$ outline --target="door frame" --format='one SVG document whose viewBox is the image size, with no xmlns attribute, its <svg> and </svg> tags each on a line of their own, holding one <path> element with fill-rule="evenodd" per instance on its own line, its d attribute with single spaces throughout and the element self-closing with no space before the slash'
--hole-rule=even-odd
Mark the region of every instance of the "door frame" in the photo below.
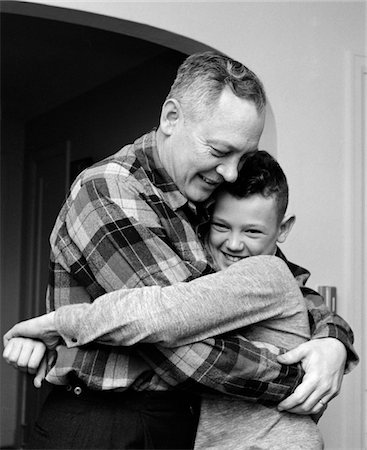
<svg viewBox="0 0 367 450">
<path fill-rule="evenodd" d="M 357 55 L 348 52 L 347 57 L 346 110 L 345 153 L 345 196 L 344 200 L 345 214 L 345 231 L 344 244 L 345 264 L 344 268 L 346 292 L 348 296 L 346 301 L 347 315 L 355 334 L 355 345 L 360 357 L 360 362 L 353 375 L 353 383 L 350 387 L 350 396 L 345 401 L 345 412 L 353 410 L 353 414 L 345 413 L 344 431 L 343 435 L 347 438 L 355 433 L 359 437 L 361 448 L 367 448 L 367 384 L 366 380 L 367 338 L 367 308 L 365 302 L 367 295 L 366 273 L 367 265 L 367 238 L 366 234 L 367 222 L 367 183 L 366 179 L 367 169 L 366 147 L 367 141 L 367 128 L 366 124 L 367 112 L 367 56 Z M 345 448 L 348 448 L 348 442 L 344 442 Z"/>
<path fill-rule="evenodd" d="M 24 207 L 22 229 L 22 242 L 23 254 L 21 276 L 21 293 L 20 316 L 21 320 L 41 315 L 44 311 L 40 304 L 45 304 L 45 295 L 41 288 L 40 258 L 41 244 L 42 240 L 48 239 L 48 235 L 44 236 L 41 219 L 44 188 L 42 179 L 38 177 L 37 168 L 37 163 L 45 159 L 60 155 L 64 156 L 65 164 L 65 184 L 64 188 L 65 196 L 68 191 L 70 182 L 70 154 L 71 148 L 70 141 L 63 141 L 54 143 L 38 149 L 26 149 L 24 185 Z M 27 442 L 29 432 L 49 390 L 43 386 L 40 390 L 33 387 L 33 377 L 29 377 L 27 373 L 20 373 L 18 385 L 18 405 L 16 446 L 22 449 Z"/>
</svg>

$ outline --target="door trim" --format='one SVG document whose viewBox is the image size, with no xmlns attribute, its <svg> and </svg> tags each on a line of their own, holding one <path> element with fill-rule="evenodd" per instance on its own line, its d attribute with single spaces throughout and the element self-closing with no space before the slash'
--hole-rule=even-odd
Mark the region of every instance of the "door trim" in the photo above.
<svg viewBox="0 0 367 450">
<path fill-rule="evenodd" d="M 344 448 L 351 448 L 351 442 L 346 441 L 352 436 L 359 437 L 360 448 L 366 448 L 367 440 L 367 398 L 366 372 L 367 344 L 367 324 L 366 320 L 367 312 L 365 301 L 367 297 L 366 282 L 366 260 L 367 246 L 366 239 L 367 213 L 365 205 L 367 197 L 367 185 L 366 181 L 367 165 L 365 154 L 366 138 L 366 122 L 367 104 L 366 99 L 367 57 L 348 52 L 347 74 L 345 134 L 346 138 L 344 148 L 345 161 L 344 210 L 345 223 L 344 252 L 345 256 L 344 267 L 346 300 L 345 298 L 346 315 L 355 333 L 355 347 L 360 357 L 359 365 L 352 374 L 353 382 L 350 387 L 348 399 L 345 399 L 344 432 Z"/>
</svg>

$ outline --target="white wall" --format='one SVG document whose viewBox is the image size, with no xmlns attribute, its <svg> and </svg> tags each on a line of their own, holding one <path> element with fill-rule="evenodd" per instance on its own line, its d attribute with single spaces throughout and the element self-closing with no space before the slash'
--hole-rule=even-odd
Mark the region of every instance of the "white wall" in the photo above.
<svg viewBox="0 0 367 450">
<path fill-rule="evenodd" d="M 277 135 L 277 155 L 287 174 L 291 186 L 292 210 L 297 214 L 298 222 L 285 248 L 288 257 L 312 270 L 311 288 L 321 284 L 338 286 L 339 310 L 353 327 L 354 316 L 349 302 L 357 301 L 344 282 L 348 268 L 345 263 L 348 234 L 345 205 L 352 200 L 346 196 L 344 190 L 347 181 L 346 162 L 351 151 L 347 138 L 347 126 L 348 54 L 366 54 L 364 35 L 365 29 L 365 2 L 340 1 L 336 2 L 158 2 L 85 2 L 39 1 L 33 2 L 83 10 L 146 24 L 191 38 L 222 51 L 243 62 L 255 71 L 263 80 L 275 115 Z M 360 381 L 361 374 L 357 371 L 348 376 L 343 395 L 329 408 L 328 416 L 324 419 L 328 448 L 359 448 L 361 441 L 360 405 L 348 402 L 348 397 L 355 398 L 355 394 L 349 395 Z M 355 415 L 345 411 L 353 408 Z"/>
<path fill-rule="evenodd" d="M 341 277 L 342 263 L 342 242 L 339 224 L 343 224 L 342 189 L 344 152 L 345 102 L 344 95 L 345 87 L 346 53 L 364 54 L 365 2 L 359 2 L 185 2 L 134 2 L 115 1 L 105 2 L 40 1 L 32 3 L 50 4 L 108 15 L 155 26 L 196 40 L 218 49 L 243 62 L 255 71 L 263 79 L 276 119 L 278 142 L 278 156 L 288 175 L 292 191 L 292 209 L 298 214 L 298 224 L 287 253 L 299 262 L 313 269 L 313 284 L 337 284 Z M 308 251 L 311 241 L 318 254 Z M 329 252 L 332 247 L 334 264 L 330 264 Z"/>
</svg>

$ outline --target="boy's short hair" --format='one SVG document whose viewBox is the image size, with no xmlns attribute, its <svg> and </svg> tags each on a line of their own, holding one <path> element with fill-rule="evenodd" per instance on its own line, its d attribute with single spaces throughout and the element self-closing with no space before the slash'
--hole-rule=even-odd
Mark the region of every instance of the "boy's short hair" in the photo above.
<svg viewBox="0 0 367 450">
<path fill-rule="evenodd" d="M 235 197 L 239 199 L 246 198 L 255 194 L 259 194 L 265 197 L 274 196 L 277 204 L 278 218 L 279 223 L 283 219 L 288 205 L 289 191 L 287 180 L 285 175 L 282 169 L 276 160 L 266 151 L 260 150 L 246 153 L 243 158 L 243 166 L 239 172 L 237 180 L 232 183 L 225 182 L 220 186 L 216 192 L 216 196 L 221 192 L 227 192 Z"/>
</svg>

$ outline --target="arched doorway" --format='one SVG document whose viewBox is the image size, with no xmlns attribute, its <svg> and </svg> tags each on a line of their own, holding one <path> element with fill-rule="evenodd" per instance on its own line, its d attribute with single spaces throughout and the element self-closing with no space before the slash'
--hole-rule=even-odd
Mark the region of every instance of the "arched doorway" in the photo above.
<svg viewBox="0 0 367 450">
<path fill-rule="evenodd" d="M 208 45 L 182 35 L 176 34 L 161 28 L 157 28 L 146 24 L 126 20 L 119 17 L 115 17 L 88 12 L 81 9 L 73 9 L 72 2 L 70 7 L 56 7 L 44 4 L 37 3 L 4 1 L 2 4 L 2 12 L 12 14 L 16 14 L 58 21 L 65 23 L 74 24 L 96 29 L 107 31 L 145 42 L 187 55 L 196 52 L 209 50 L 214 48 Z M 268 101 L 267 110 L 267 119 L 259 148 L 266 149 L 276 156 L 277 152 L 276 123 L 272 107 Z M 246 60 L 241 62 L 246 64 Z"/>
<path fill-rule="evenodd" d="M 174 77 L 177 67 L 187 54 L 210 49 L 207 45 L 167 31 L 136 22 L 69 9 L 24 2 L 2 2 L 3 58 L 12 57 L 2 67 L 2 82 L 6 83 L 2 102 L 3 126 L 9 136 L 2 147 L 6 157 L 1 159 L 7 188 L 2 193 L 3 235 L 7 237 L 4 247 L 4 260 L 11 254 L 14 260 L 9 277 L 5 273 L 3 292 L 5 306 L 1 321 L 5 331 L 16 321 L 41 312 L 47 275 L 48 239 L 53 220 L 65 193 L 59 186 L 68 185 L 72 163 L 101 159 L 156 124 L 159 108 Z M 8 368 L 4 368 L 7 384 L 1 407 L 6 407 L 6 413 L 1 414 L 2 428 L 6 431 L 2 445 L 22 446 L 27 441 L 27 434 L 43 396 L 33 389 L 31 381 L 22 376 L 18 395 L 16 377 L 7 375 Z M 267 124 L 260 146 L 276 153 L 276 137 L 274 116 L 269 105 Z M 23 204 L 25 209 L 14 211 L 13 203 Z M 52 190 L 56 174 L 61 182 L 54 184 L 57 193 Z M 22 230 L 13 226 L 22 221 Z M 50 204 L 56 209 L 50 212 Z"/>
</svg>

